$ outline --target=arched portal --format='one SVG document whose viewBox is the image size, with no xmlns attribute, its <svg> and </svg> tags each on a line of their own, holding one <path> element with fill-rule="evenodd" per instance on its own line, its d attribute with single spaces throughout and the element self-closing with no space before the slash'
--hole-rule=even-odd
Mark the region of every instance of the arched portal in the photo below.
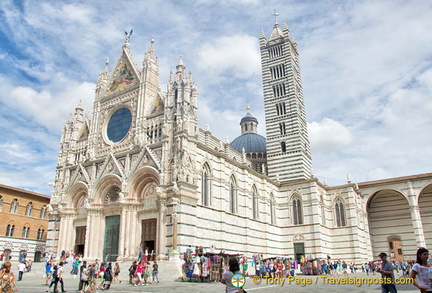
<svg viewBox="0 0 432 293">
<path fill-rule="evenodd" d="M 380 190 L 374 194 L 368 204 L 367 209 L 369 218 L 370 234 L 373 256 L 377 258 L 379 253 L 384 252 L 389 254 L 389 259 L 395 259 L 399 260 L 410 259 L 415 255 L 416 244 L 413 225 L 409 205 L 407 199 L 401 194 L 394 190 Z"/>
<path fill-rule="evenodd" d="M 150 167 L 145 167 L 138 171 L 132 180 L 131 189 L 132 197 L 140 203 L 140 208 L 137 217 L 139 221 L 136 226 L 141 228 L 141 236 L 137 239 L 138 243 L 131 241 L 135 246 L 142 245 L 143 249 L 152 257 L 159 254 L 164 250 L 162 246 L 165 244 L 161 242 L 162 235 L 165 238 L 165 232 L 163 231 L 165 224 L 165 220 L 158 206 L 158 187 L 160 183 L 159 175 L 156 170 Z M 137 233 L 139 233 L 139 228 L 137 228 Z"/>
</svg>

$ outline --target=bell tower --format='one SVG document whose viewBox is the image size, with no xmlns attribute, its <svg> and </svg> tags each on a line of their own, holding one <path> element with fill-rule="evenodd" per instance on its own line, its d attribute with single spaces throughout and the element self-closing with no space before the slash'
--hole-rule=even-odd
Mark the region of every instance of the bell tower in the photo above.
<svg viewBox="0 0 432 293">
<path fill-rule="evenodd" d="M 282 31 L 276 20 L 272 33 L 267 41 L 263 30 L 260 37 L 260 44 L 263 84 L 265 110 L 267 159 L 268 165 L 268 174 L 272 179 L 281 182 L 306 179 L 312 177 L 312 162 L 304 102 L 297 44 L 293 35 L 292 37 L 285 22 Z"/>
</svg>

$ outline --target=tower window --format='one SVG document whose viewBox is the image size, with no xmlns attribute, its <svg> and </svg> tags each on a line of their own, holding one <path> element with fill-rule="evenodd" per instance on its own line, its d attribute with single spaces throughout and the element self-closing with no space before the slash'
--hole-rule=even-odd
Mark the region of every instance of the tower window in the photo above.
<svg viewBox="0 0 432 293">
<path fill-rule="evenodd" d="M 282 64 L 269 68 L 270 70 L 271 79 L 277 79 L 281 78 L 285 76 L 284 64 Z"/>
<path fill-rule="evenodd" d="M 282 55 L 282 45 L 277 45 L 279 46 L 275 46 L 268 49 L 269 57 L 271 59 L 278 57 Z"/>
<path fill-rule="evenodd" d="M 286 144 L 283 140 L 281 143 L 281 150 L 282 152 L 286 152 Z"/>
<path fill-rule="evenodd" d="M 286 93 L 285 85 L 284 83 L 280 83 L 282 84 L 273 85 L 273 96 L 276 97 L 281 97 L 285 95 Z"/>
<path fill-rule="evenodd" d="M 281 122 L 280 124 L 279 122 L 280 133 L 281 135 L 285 135 L 286 133 L 285 122 Z"/>
<path fill-rule="evenodd" d="M 286 114 L 286 112 L 285 103 L 283 102 L 284 103 L 279 103 L 274 106 L 276 106 L 277 116 L 281 116 Z"/>
</svg>

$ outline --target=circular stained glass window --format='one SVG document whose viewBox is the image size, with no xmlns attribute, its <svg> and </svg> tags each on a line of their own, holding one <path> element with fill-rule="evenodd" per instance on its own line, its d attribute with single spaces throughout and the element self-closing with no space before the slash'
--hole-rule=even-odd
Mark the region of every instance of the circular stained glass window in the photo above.
<svg viewBox="0 0 432 293">
<path fill-rule="evenodd" d="M 113 142 L 119 142 L 125 137 L 129 130 L 131 125 L 132 119 L 132 115 L 128 108 L 121 108 L 114 113 L 111 117 L 108 124 L 107 129 L 107 135 L 109 139 Z"/>
</svg>

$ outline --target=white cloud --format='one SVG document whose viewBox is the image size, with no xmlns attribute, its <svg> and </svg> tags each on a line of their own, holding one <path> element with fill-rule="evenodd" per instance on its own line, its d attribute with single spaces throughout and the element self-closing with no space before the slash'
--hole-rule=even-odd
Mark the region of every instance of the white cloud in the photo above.
<svg viewBox="0 0 432 293">
<path fill-rule="evenodd" d="M 260 62 L 259 43 L 257 38 L 252 36 L 241 34 L 224 36 L 212 39 L 200 47 L 197 58 L 198 58 L 197 66 L 199 71 L 203 72 L 211 78 L 207 81 L 211 83 L 213 78 L 219 78 L 224 75 L 232 76 L 235 78 L 249 78 L 260 73 Z"/>
<path fill-rule="evenodd" d="M 9 90 L 0 94 L 0 99 L 10 107 L 20 112 L 27 117 L 29 117 L 41 125 L 51 130 L 60 130 L 67 118 L 69 113 L 76 107 L 81 99 L 87 111 L 91 111 L 91 107 L 94 96 L 94 91 L 95 85 L 87 82 L 81 83 L 71 81 L 65 84 L 63 91 L 57 93 L 53 93 L 47 90 L 38 91 L 32 88 L 19 86 L 18 87 L 8 86 Z M 0 78 L 5 83 L 5 79 Z"/>
<path fill-rule="evenodd" d="M 353 136 L 349 129 L 339 122 L 329 118 L 325 118 L 319 122 L 313 122 L 308 124 L 308 128 L 311 144 L 313 149 L 322 151 L 335 150 L 342 149 L 350 146 L 353 142 Z"/>
</svg>

